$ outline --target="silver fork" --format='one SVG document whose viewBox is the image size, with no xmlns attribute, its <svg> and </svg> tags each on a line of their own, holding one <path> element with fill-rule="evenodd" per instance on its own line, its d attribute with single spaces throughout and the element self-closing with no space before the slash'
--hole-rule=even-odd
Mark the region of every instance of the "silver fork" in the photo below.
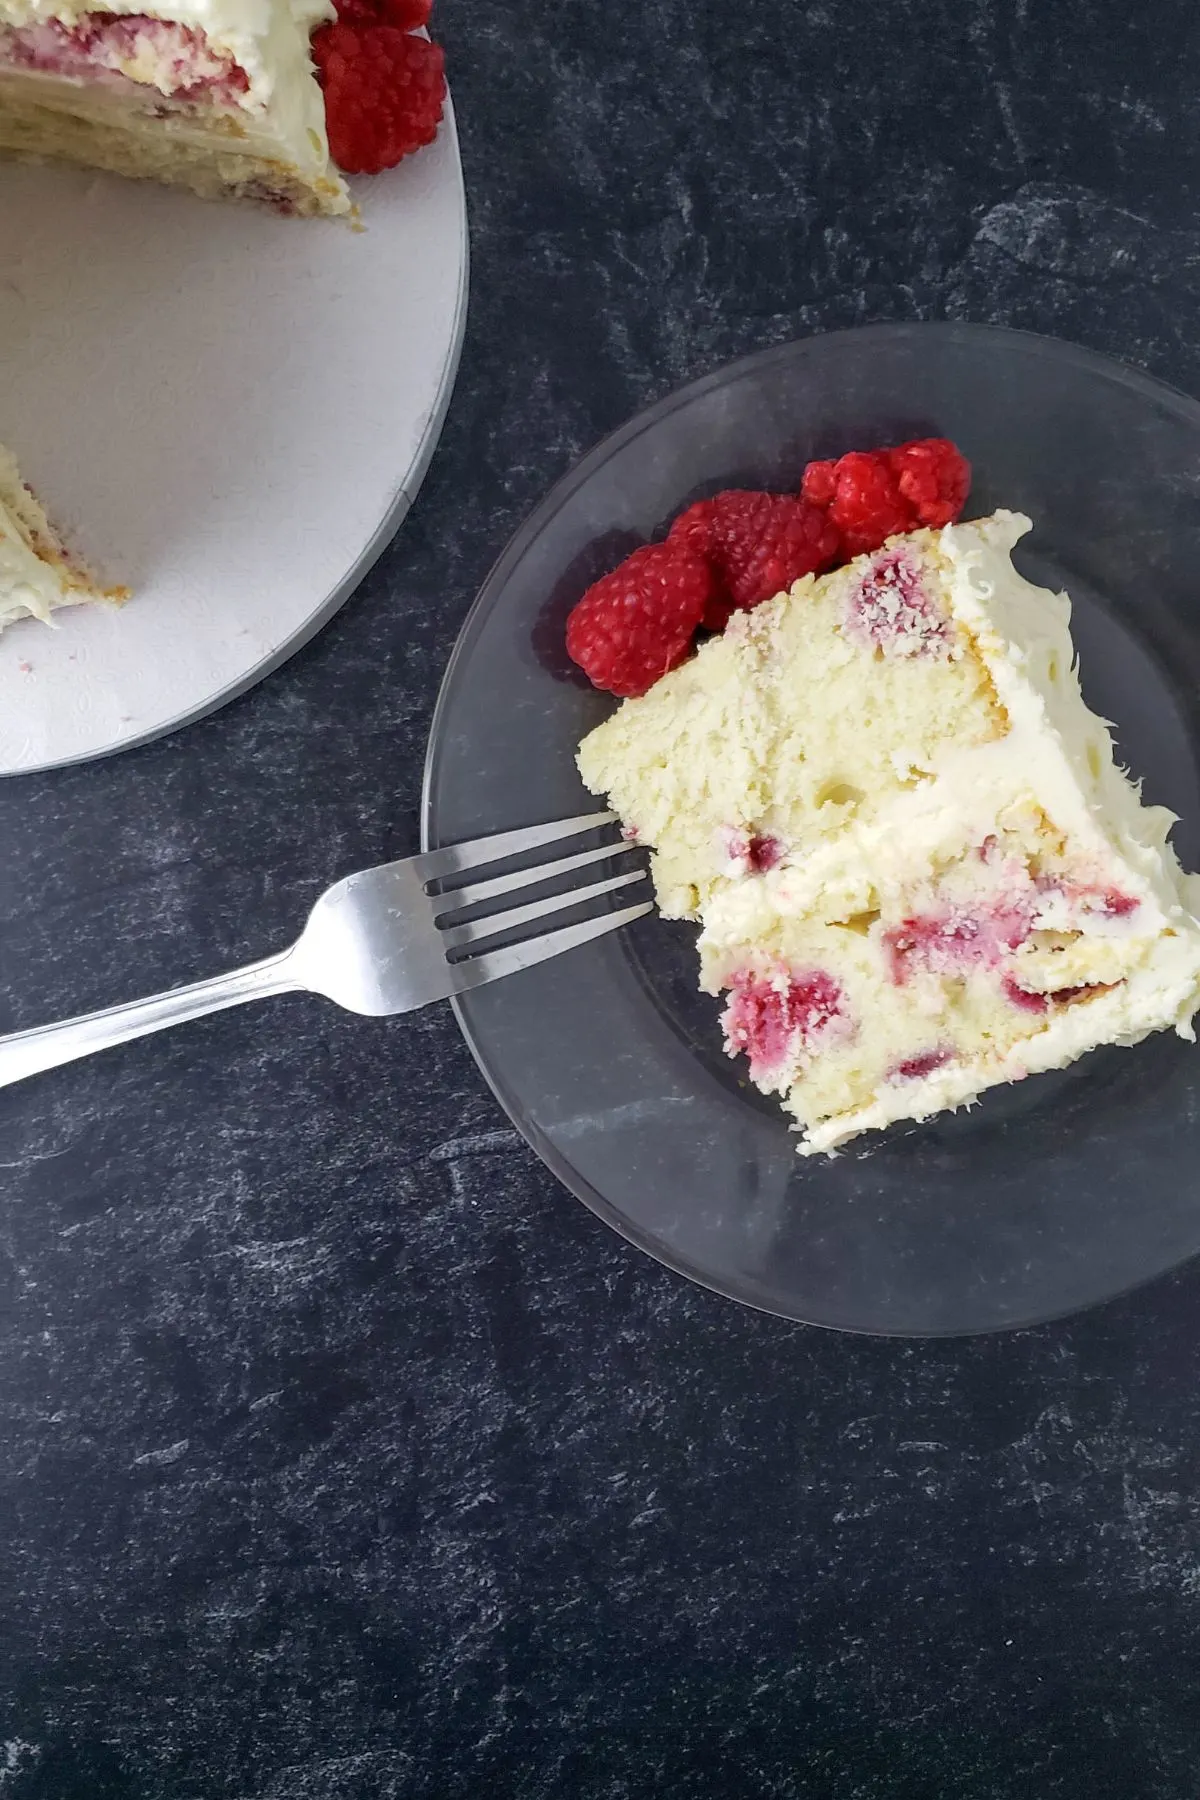
<svg viewBox="0 0 1200 1800">
<path fill-rule="evenodd" d="M 454 922 L 464 910 L 626 852 L 634 846 L 612 842 L 461 885 L 445 886 L 484 867 L 616 822 L 613 814 L 601 812 L 477 839 L 352 874 L 333 885 L 318 900 L 299 939 L 290 949 L 244 968 L 148 998 L 0 1038 L 0 1087 L 91 1053 L 256 998 L 298 990 L 321 994 L 356 1014 L 380 1016 L 407 1012 L 517 972 L 610 932 L 652 910 L 651 902 L 641 902 L 490 950 L 486 942 L 522 926 L 646 878 L 642 866 L 469 921 Z"/>
</svg>

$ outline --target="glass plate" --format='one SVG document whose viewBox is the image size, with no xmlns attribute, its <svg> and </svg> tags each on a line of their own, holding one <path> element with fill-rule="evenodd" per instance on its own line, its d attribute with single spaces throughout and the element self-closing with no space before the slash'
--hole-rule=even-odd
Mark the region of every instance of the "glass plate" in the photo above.
<svg viewBox="0 0 1200 1800">
<path fill-rule="evenodd" d="M 799 1158 L 782 1112 L 745 1085 L 743 1064 L 722 1055 L 715 1002 L 695 989 L 694 929 L 648 917 L 626 931 L 462 999 L 456 1009 L 469 1045 L 506 1112 L 558 1178 L 614 1228 L 674 1269 L 737 1300 L 802 1321 L 872 1333 L 956 1334 L 1038 1323 L 1130 1288 L 1200 1250 L 1200 1050 L 1164 1033 L 1133 1050 L 1099 1050 L 1071 1069 L 992 1092 L 976 1109 L 858 1141 L 832 1160 Z M 1117 724 L 1118 750 L 1153 799 L 1177 811 L 1176 845 L 1188 867 L 1200 860 L 1200 405 L 1093 352 L 1023 334 L 958 324 L 877 326 L 793 343 L 738 361 L 657 404 L 603 442 L 546 498 L 499 559 L 462 631 L 437 705 L 427 765 L 423 828 L 426 846 L 575 813 L 589 806 L 572 761 L 577 742 L 614 704 L 574 675 L 563 650 L 564 618 L 586 586 L 694 498 L 729 485 L 793 490 L 808 458 L 925 435 L 950 435 L 974 463 L 973 516 L 1004 506 L 1028 512 L 1036 526 L 1016 557 L 1030 579 L 1070 591 L 1088 703 Z"/>
</svg>

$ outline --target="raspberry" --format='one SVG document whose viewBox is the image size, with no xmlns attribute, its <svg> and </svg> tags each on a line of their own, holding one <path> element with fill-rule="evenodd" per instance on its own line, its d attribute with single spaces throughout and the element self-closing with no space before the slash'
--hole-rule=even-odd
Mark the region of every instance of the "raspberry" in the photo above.
<svg viewBox="0 0 1200 1800">
<path fill-rule="evenodd" d="M 1006 997 L 1012 1005 L 1021 1010 L 1037 1014 L 1046 1012 L 1049 1002 L 1046 994 L 1025 989 L 1010 975 L 1005 975 L 1002 981 L 1002 988 Z"/>
<path fill-rule="evenodd" d="M 785 853 L 783 844 L 778 839 L 768 835 L 752 835 L 749 840 L 746 854 L 750 870 L 755 873 L 767 873 L 779 865 Z"/>
<path fill-rule="evenodd" d="M 1011 976 L 1005 975 L 1002 985 L 1006 998 L 1018 1009 L 1040 1014 L 1046 1012 L 1050 1004 L 1067 1005 L 1082 997 L 1089 997 L 1109 991 L 1114 984 L 1087 984 L 1064 988 L 1043 993 L 1022 988 Z"/>
<path fill-rule="evenodd" d="M 742 970 L 730 980 L 730 998 L 722 1018 L 727 1054 L 742 1052 L 749 1056 L 751 1079 L 766 1083 L 786 1071 L 789 1064 L 823 1040 L 834 1041 L 849 1034 L 843 992 L 837 981 L 824 970 L 792 971 L 782 966 L 763 973 Z"/>
<path fill-rule="evenodd" d="M 885 1079 L 889 1081 L 905 1081 L 922 1079 L 954 1060 L 954 1051 L 945 1047 L 938 1047 L 920 1053 L 897 1063 L 887 1072 Z"/>
<path fill-rule="evenodd" d="M 713 591 L 713 574 L 707 562 L 683 545 L 669 541 L 637 549 L 615 570 L 594 583 L 572 610 L 567 623 L 567 652 L 597 686 L 624 698 L 643 695 L 663 675 L 684 661 Z"/>
<path fill-rule="evenodd" d="M 731 598 L 718 587 L 714 587 L 713 593 L 705 608 L 700 625 L 705 631 L 718 634 L 723 632 L 737 608 Z"/>
<path fill-rule="evenodd" d="M 432 0 L 334 0 L 337 16 L 340 22 L 356 25 L 390 25 L 405 31 L 417 30 L 427 26 L 432 8 Z"/>
<path fill-rule="evenodd" d="M 888 537 L 924 526 L 948 525 L 960 515 L 970 486 L 970 466 L 949 439 L 915 440 L 893 449 L 849 453 L 837 460 L 815 460 L 805 468 L 800 497 L 813 505 L 826 508 L 831 522 L 840 531 L 847 558 L 881 547 Z"/>
<path fill-rule="evenodd" d="M 708 555 L 721 584 L 720 598 L 734 609 L 749 609 L 789 587 L 800 577 L 831 566 L 838 554 L 840 539 L 823 512 L 802 499 L 753 491 L 728 490 L 688 508 L 673 524 L 668 541 L 686 544 L 694 553 Z M 714 629 L 719 607 L 715 601 L 704 623 Z"/>
<path fill-rule="evenodd" d="M 957 519 L 965 503 L 971 480 L 970 465 L 951 441 L 937 438 L 910 442 L 885 453 L 900 492 L 922 526 L 943 527 Z"/>
<path fill-rule="evenodd" d="M 768 873 L 781 863 L 785 854 L 785 846 L 779 839 L 768 834 L 749 833 L 735 828 L 726 828 L 723 834 L 723 847 L 730 862 L 739 873 L 744 875 Z"/>
<path fill-rule="evenodd" d="M 900 492 L 896 478 L 883 456 L 877 453 L 852 452 L 840 458 L 835 467 L 835 490 L 827 515 L 841 534 L 846 555 L 852 557 L 881 546 L 890 536 L 910 530 L 915 522 L 912 512 Z"/>
<path fill-rule="evenodd" d="M 830 460 L 818 460 L 809 463 L 804 472 L 801 489 L 801 497 L 814 505 L 827 508 L 835 496 L 837 488 L 837 462 Z"/>
<path fill-rule="evenodd" d="M 973 912 L 959 909 L 910 917 L 884 932 L 883 939 L 890 966 L 891 979 L 898 987 L 906 984 L 915 969 L 926 968 L 939 975 L 955 975 L 973 967 L 995 967 L 1028 938 L 1032 929 L 1031 910 L 1026 897 L 1018 894 L 1010 900 L 1000 899 Z"/>
<path fill-rule="evenodd" d="M 404 156 L 434 140 L 446 95 L 443 51 L 438 47 L 391 24 L 337 22 L 322 26 L 313 36 L 312 48 L 326 103 L 326 118 L 332 158 L 346 173 L 373 173 L 396 165 Z M 415 8 L 401 0 L 399 11 L 409 17 Z M 357 8 L 365 0 L 350 0 Z"/>
<path fill-rule="evenodd" d="M 945 655 L 953 641 L 948 620 L 925 585 L 919 572 L 901 546 L 894 546 L 874 558 L 849 598 L 848 621 L 853 635 L 878 647 L 887 655 L 912 657 Z"/>
<path fill-rule="evenodd" d="M 668 535 L 668 541 L 685 545 L 692 553 L 706 558 L 711 555 L 713 544 L 712 524 L 714 499 L 696 501 L 678 515 L 671 525 Z"/>
</svg>

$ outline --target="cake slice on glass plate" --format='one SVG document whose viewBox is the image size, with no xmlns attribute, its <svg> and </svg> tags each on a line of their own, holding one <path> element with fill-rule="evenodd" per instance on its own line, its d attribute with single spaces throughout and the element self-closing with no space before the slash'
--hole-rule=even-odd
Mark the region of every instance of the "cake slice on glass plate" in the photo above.
<svg viewBox="0 0 1200 1800">
<path fill-rule="evenodd" d="M 62 607 L 99 601 L 119 604 L 130 596 L 126 587 L 102 587 L 84 564 L 66 548 L 36 497 L 21 479 L 14 456 L 0 445 L 0 630 L 22 619 L 32 617 L 48 623 L 53 612 Z"/>
<path fill-rule="evenodd" d="M 117 0 L 94 10 L 83 0 L 0 0 L 0 152 L 48 158 L 183 186 L 206 198 L 247 198 L 292 215 L 346 215 L 354 210 L 339 168 L 356 174 L 386 169 L 435 137 L 446 93 L 441 50 L 416 32 L 429 19 L 429 0 L 341 0 L 336 10 L 329 0 Z"/>
<path fill-rule="evenodd" d="M 967 1103 L 992 1086 L 1065 1065 L 1099 1044 L 1131 1044 L 1167 1026 L 1190 1038 L 1200 990 L 1200 882 L 1183 874 L 1167 839 L 1173 815 L 1142 803 L 1137 787 L 1116 764 L 1108 728 L 1084 704 L 1076 672 L 1067 598 L 1030 586 L 1011 565 L 1010 552 L 1030 521 L 1005 511 L 978 522 L 912 531 L 744 612 L 583 739 L 578 762 L 587 787 L 608 797 L 630 834 L 651 847 L 660 908 L 667 917 L 698 920 L 701 988 L 727 996 L 722 1022 L 729 1054 L 746 1056 L 750 1081 L 781 1099 L 802 1130 L 802 1152 L 829 1151 L 861 1132 Z"/>
</svg>

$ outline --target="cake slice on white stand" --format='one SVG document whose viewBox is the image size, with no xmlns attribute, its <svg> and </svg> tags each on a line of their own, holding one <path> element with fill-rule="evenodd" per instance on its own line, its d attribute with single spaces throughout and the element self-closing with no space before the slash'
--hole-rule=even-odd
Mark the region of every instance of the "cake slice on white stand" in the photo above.
<svg viewBox="0 0 1200 1800">
<path fill-rule="evenodd" d="M 25 156 L 57 158 L 127 176 L 145 177 L 183 186 L 202 196 L 257 199 L 294 214 L 346 214 L 352 209 L 345 184 L 330 159 L 324 99 L 314 66 L 310 41 L 315 27 L 335 16 L 328 0 L 170 0 L 166 6 L 115 0 L 96 11 L 68 0 L 0 0 L 0 150 Z"/>
</svg>

